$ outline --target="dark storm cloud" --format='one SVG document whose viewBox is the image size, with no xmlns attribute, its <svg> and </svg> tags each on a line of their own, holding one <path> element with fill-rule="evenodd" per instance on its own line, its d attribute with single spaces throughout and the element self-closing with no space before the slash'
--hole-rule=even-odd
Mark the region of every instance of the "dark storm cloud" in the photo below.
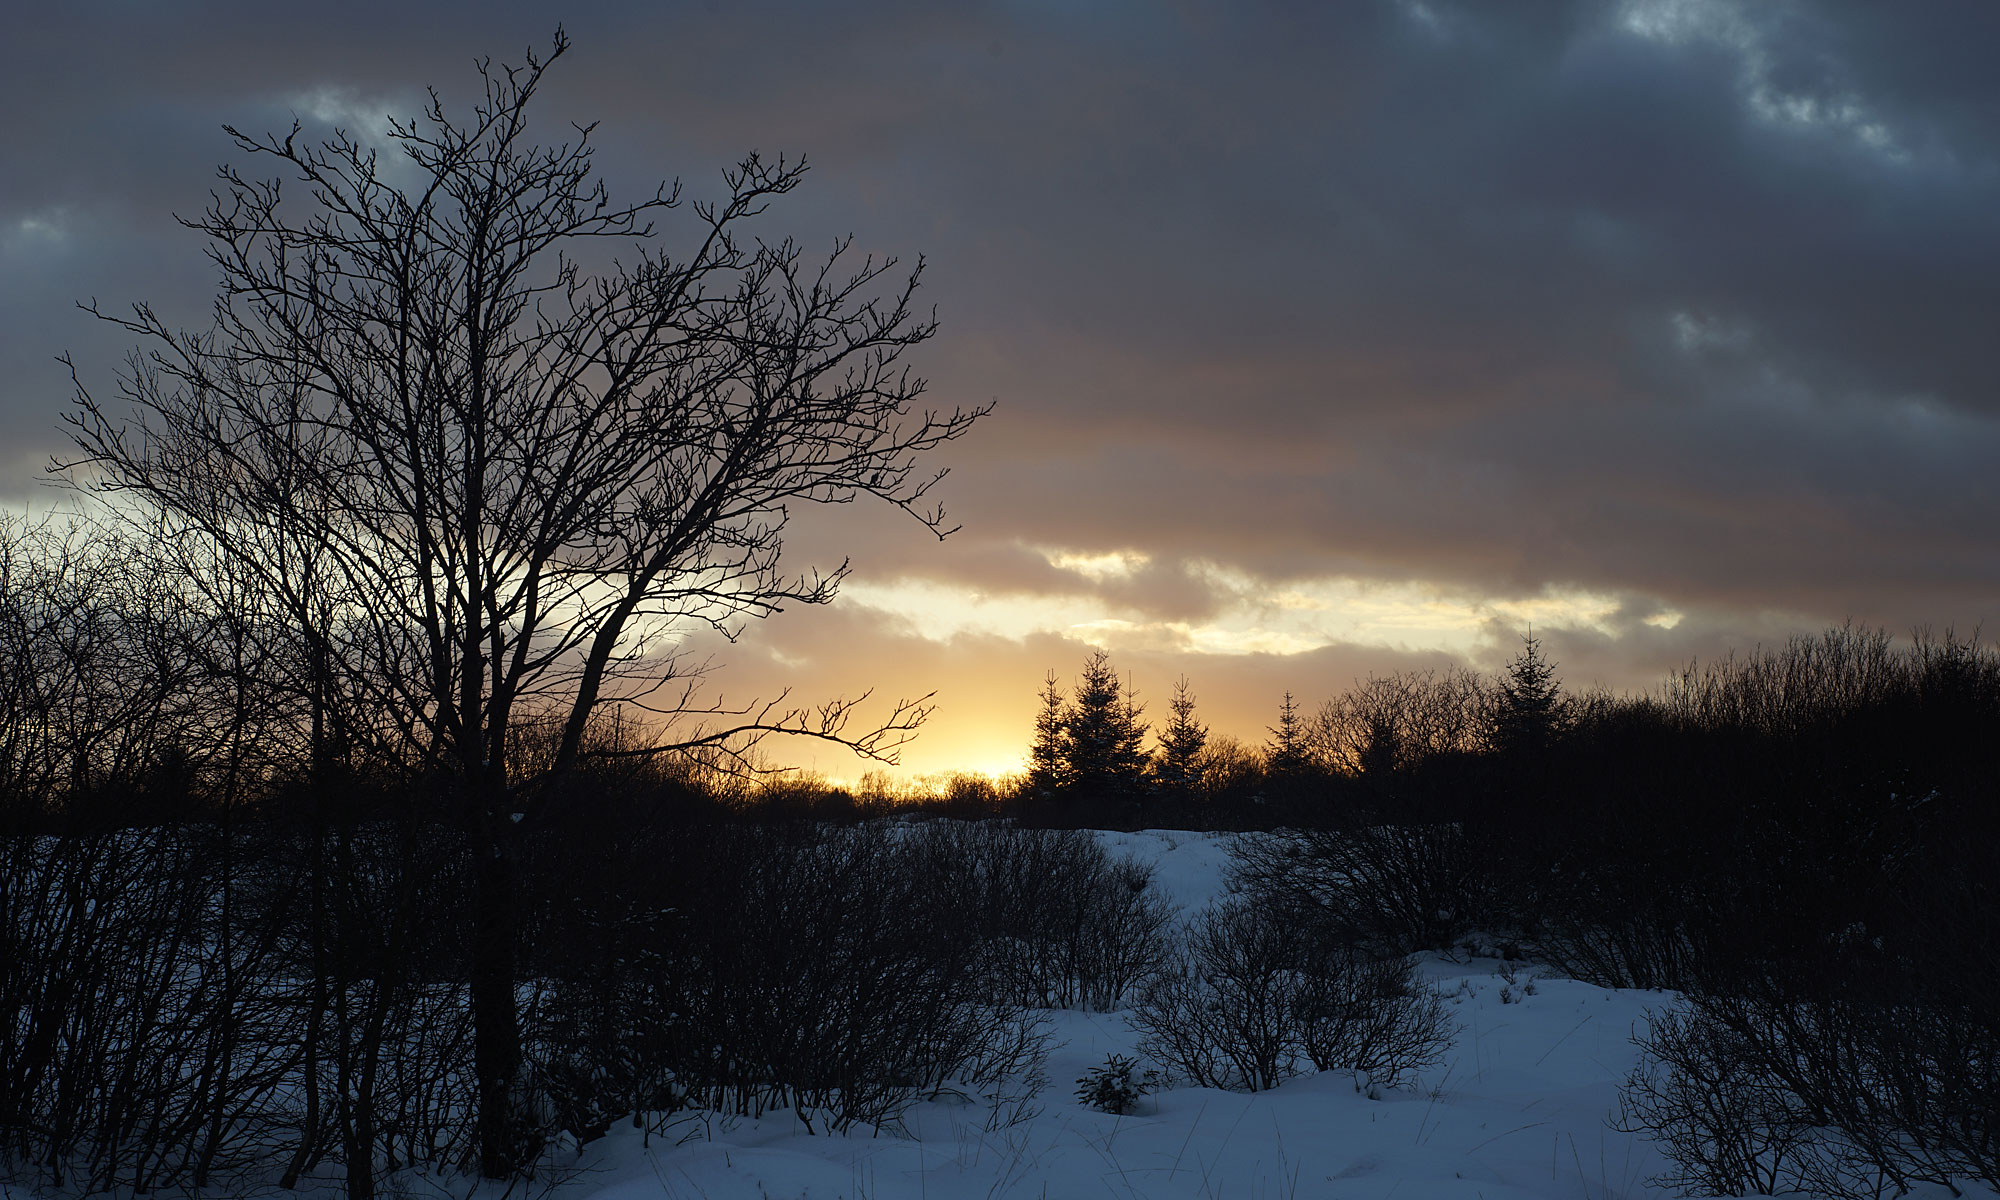
<svg viewBox="0 0 2000 1200">
<path fill-rule="evenodd" d="M 1579 586 L 1702 614 L 1674 638 L 1634 620 L 1626 636 L 1576 649 L 1607 676 L 1795 621 L 1974 622 L 1996 614 L 2000 357 L 1990 350 L 2000 306 L 2000 17 L 1984 4 L 1383 4 L 1325 5 L 594 5 L 564 15 L 578 48 L 552 84 L 548 116 L 599 120 L 606 173 L 627 190 L 678 172 L 699 190 L 743 150 L 805 152 L 817 166 L 806 189 L 773 213 L 773 226 L 818 241 L 852 229 L 866 249 L 931 256 L 928 293 L 946 324 L 921 361 L 943 402 L 1002 400 L 998 415 L 953 452 L 948 502 L 968 528 L 943 549 L 890 516 L 845 510 L 800 532 L 800 562 L 851 555 L 864 576 L 926 575 L 992 591 L 1084 595 L 1163 620 L 1197 620 L 1221 602 L 1194 563 L 1215 563 L 1277 582 L 1329 575 L 1426 580 L 1508 596 Z M 18 15 L 0 57 L 7 123 L 0 176 L 2 491 L 21 493 L 67 393 L 49 357 L 67 346 L 106 387 L 117 344 L 65 309 L 73 298 L 151 299 L 184 321 L 200 317 L 209 273 L 168 212 L 198 210 L 225 144 L 215 127 L 413 110 L 426 82 L 463 101 L 475 54 L 512 59 L 551 32 L 540 5 L 100 6 Z M 1141 575 L 1096 581 L 1049 565 L 1046 549 L 1150 555 Z"/>
</svg>

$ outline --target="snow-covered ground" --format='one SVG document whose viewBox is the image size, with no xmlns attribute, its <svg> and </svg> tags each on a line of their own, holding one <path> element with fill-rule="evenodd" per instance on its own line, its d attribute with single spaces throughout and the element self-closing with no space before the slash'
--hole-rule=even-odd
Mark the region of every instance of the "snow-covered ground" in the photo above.
<svg viewBox="0 0 2000 1200">
<path fill-rule="evenodd" d="M 1155 1092 L 1131 1116 L 1112 1116 L 1083 1107 L 1071 1097 L 1078 1077 L 1113 1053 L 1132 1054 L 1136 1038 L 1121 1014 L 1051 1012 L 1052 1049 L 1037 1112 L 1006 1125 L 987 1104 L 967 1100 L 922 1104 L 906 1115 L 906 1135 L 811 1136 L 780 1112 L 762 1119 L 690 1122 L 688 1140 L 643 1146 L 628 1127 L 584 1149 L 580 1174 L 556 1190 L 563 1200 L 869 1200 L 875 1198 L 1243 1197 L 1570 1198 L 1593 1200 L 1668 1194 L 1646 1183 L 1663 1165 L 1647 1139 L 1610 1129 L 1617 1085 L 1636 1060 L 1630 1037 L 1647 1010 L 1671 999 L 1661 993 L 1610 991 L 1516 967 L 1510 984 L 1498 959 L 1428 960 L 1423 973 L 1449 995 L 1461 1031 L 1447 1062 L 1415 1086 L 1369 1098 L 1344 1073 L 1302 1077 L 1255 1096 L 1182 1086 Z M 1225 893 L 1226 837 L 1151 831 L 1100 834 L 1108 851 L 1154 863 L 1158 884 L 1190 913 Z"/>
</svg>

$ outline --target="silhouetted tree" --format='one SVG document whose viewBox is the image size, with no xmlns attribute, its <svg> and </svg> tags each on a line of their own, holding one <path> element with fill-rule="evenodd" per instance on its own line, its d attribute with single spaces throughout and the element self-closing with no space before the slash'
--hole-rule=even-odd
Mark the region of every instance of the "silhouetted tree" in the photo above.
<svg viewBox="0 0 2000 1200">
<path fill-rule="evenodd" d="M 1275 781 L 1295 780 L 1304 775 L 1310 766 L 1305 726 L 1292 693 L 1288 691 L 1283 695 L 1277 725 L 1266 728 L 1270 735 L 1265 747 L 1268 772 Z"/>
<path fill-rule="evenodd" d="M 1203 756 L 1208 737 L 1208 728 L 1195 718 L 1195 704 L 1188 680 L 1183 675 L 1176 682 L 1169 706 L 1169 720 L 1157 735 L 1160 745 L 1155 774 L 1162 786 L 1184 797 L 1200 791 L 1204 769 Z"/>
<path fill-rule="evenodd" d="M 1202 756 L 1201 797 L 1210 823 L 1220 819 L 1233 823 L 1268 820 L 1268 815 L 1254 816 L 1252 807 L 1262 792 L 1266 779 L 1263 756 L 1259 748 L 1251 746 L 1232 736 L 1211 731 Z"/>
<path fill-rule="evenodd" d="M 1136 798 L 1143 790 L 1146 760 L 1141 747 L 1147 727 L 1139 720 L 1142 710 L 1122 683 L 1106 652 L 1096 649 L 1086 661 L 1064 723 L 1070 786 L 1079 797 L 1097 800 L 1124 801 Z"/>
<path fill-rule="evenodd" d="M 1382 715 L 1372 715 L 1367 721 L 1364 740 L 1357 758 L 1358 773 L 1370 781 L 1381 781 L 1394 773 L 1404 756 L 1400 735 L 1394 723 Z"/>
<path fill-rule="evenodd" d="M 923 701 L 902 702 L 873 730 L 850 729 L 854 702 L 788 708 L 784 697 L 735 709 L 702 704 L 696 686 L 705 667 L 675 654 L 675 632 L 690 621 L 726 630 L 792 602 L 828 603 L 847 569 L 787 576 L 778 565 L 790 504 L 875 497 L 908 511 L 940 537 L 950 530 L 924 498 L 941 474 L 919 471 L 922 454 L 964 433 L 983 411 L 912 411 L 925 386 L 899 360 L 935 330 L 912 302 L 921 267 L 897 279 L 894 260 L 853 260 L 846 240 L 814 263 L 792 241 L 744 237 L 743 226 L 803 180 L 804 164 L 750 156 L 724 174 L 725 198 L 695 204 L 687 254 L 654 248 L 652 219 L 683 206 L 677 184 L 632 205 L 614 204 L 592 170 L 591 126 L 553 147 L 530 141 L 528 111 L 546 69 L 568 46 L 559 30 L 551 53 L 518 69 L 481 67 L 485 91 L 468 122 L 453 120 L 434 93 L 421 119 L 389 122 L 396 165 L 380 164 L 369 140 L 338 131 L 325 143 L 230 132 L 239 150 L 295 177 L 303 195 L 224 167 L 215 204 L 187 225 L 205 236 L 222 281 L 208 332 L 174 333 L 145 305 L 115 321 L 150 347 L 121 382 L 139 417 L 116 416 L 79 382 L 75 469 L 118 510 L 214 548 L 216 560 L 287 597 L 310 568 L 327 606 L 348 618 L 323 631 L 327 663 L 364 702 L 372 732 L 423 780 L 464 837 L 473 871 L 470 974 L 481 1171 L 510 1175 L 533 1148 L 516 1005 L 516 861 L 521 843 L 591 751 L 584 733 L 605 709 L 648 713 L 655 736 L 624 753 L 653 755 L 788 732 L 825 738 L 886 759 L 928 711 Z M 559 729 L 553 751 L 532 765 L 516 759 L 512 730 L 545 719 Z M 637 245 L 621 260 L 598 250 L 606 238 Z"/>
<path fill-rule="evenodd" d="M 1480 675 L 1455 666 L 1444 671 L 1399 672 L 1384 676 L 1371 675 L 1341 696 L 1322 705 L 1309 721 L 1306 737 L 1310 756 L 1327 770 L 1356 776 L 1410 768 L 1431 759 L 1473 751 L 1485 744 L 1490 734 L 1490 687 Z"/>
<path fill-rule="evenodd" d="M 1540 642 L 1530 631 L 1524 638 L 1524 650 L 1508 663 L 1499 682 L 1494 706 L 1493 747 L 1504 755 L 1537 756 L 1545 752 L 1565 724 L 1567 705 L 1554 665 L 1543 655 Z"/>
<path fill-rule="evenodd" d="M 1040 705 L 1027 764 L 1027 788 L 1030 796 L 1039 801 L 1047 801 L 1062 793 L 1070 782 L 1066 704 L 1055 673 L 1052 669 L 1046 676 L 1043 689 L 1039 694 Z"/>
</svg>

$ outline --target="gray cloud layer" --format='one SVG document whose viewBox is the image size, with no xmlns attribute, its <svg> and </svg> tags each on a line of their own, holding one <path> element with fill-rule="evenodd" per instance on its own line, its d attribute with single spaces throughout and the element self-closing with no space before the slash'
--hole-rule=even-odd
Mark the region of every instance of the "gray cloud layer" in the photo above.
<svg viewBox="0 0 2000 1200">
<path fill-rule="evenodd" d="M 1198 616 L 1219 601 L 1179 564 L 1198 558 L 1276 582 L 1327 575 L 1430 580 L 1507 596 L 1572 585 L 1702 614 L 1684 630 L 1574 648 L 1603 678 L 1630 683 L 1664 659 L 1801 621 L 1976 622 L 1999 614 L 2000 422 L 2000 71 L 2000 11 L 1990 5 L 1829 3 L 1051 5 L 591 5 L 565 17 L 578 48 L 553 85 L 547 116 L 601 121 L 602 164 L 628 190 L 678 172 L 700 189 L 745 149 L 806 153 L 817 169 L 772 227 L 932 258 L 930 293 L 946 329 L 922 361 L 944 401 L 1001 399 L 1000 413 L 959 448 L 949 502 L 968 528 L 943 550 L 886 514 L 842 513 L 803 532 L 802 554 L 852 554 L 872 577 L 912 574 L 1025 593 L 1103 590 L 1111 602 L 1172 620 Z M 471 58 L 546 43 L 552 19 L 540 5 L 102 6 L 17 14 L 0 54 L 0 94 L 13 118 L 0 136 L 0 489 L 18 497 L 50 448 L 68 388 L 48 359 L 66 347 L 107 387 L 119 345 L 66 308 L 75 298 L 150 299 L 186 322 L 200 319 L 208 272 L 169 212 L 198 210 L 224 143 L 216 127 L 412 110 L 425 82 L 465 98 Z M 1096 584 L 1051 568 L 1023 545 L 1148 552 L 1153 577 Z"/>
</svg>

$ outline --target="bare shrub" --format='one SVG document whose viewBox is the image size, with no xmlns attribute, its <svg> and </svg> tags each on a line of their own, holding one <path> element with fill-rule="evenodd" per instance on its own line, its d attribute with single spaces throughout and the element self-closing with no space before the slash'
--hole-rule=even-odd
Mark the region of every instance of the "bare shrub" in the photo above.
<svg viewBox="0 0 2000 1200">
<path fill-rule="evenodd" d="M 1141 1050 L 1194 1084 L 1231 1090 L 1264 1091 L 1306 1069 L 1363 1071 L 1382 1086 L 1393 1086 L 1440 1058 L 1456 1032 L 1436 994 L 1416 982 L 1413 969 L 1405 959 L 1371 960 L 1272 906 L 1236 899 L 1216 905 L 1192 922 L 1185 941 L 1143 991 L 1130 1019 L 1141 1035 Z"/>
<path fill-rule="evenodd" d="M 1440 995 L 1417 979 L 1414 964 L 1406 958 L 1369 959 L 1350 948 L 1322 944 L 1301 979 L 1293 1002 L 1298 1021 L 1300 1049 L 1316 1070 L 1354 1070 L 1373 1087 L 1396 1087 L 1408 1082 L 1415 1073 L 1437 1066 L 1455 1038 L 1456 1028 Z"/>
<path fill-rule="evenodd" d="M 142 1190 L 156 1183 L 181 1181 L 207 1105 L 195 1084 L 209 1026 L 197 1017 L 202 994 L 198 936 L 207 899 L 205 881 L 189 867 L 196 847 L 177 840 L 120 832 L 88 836 L 7 838 L 4 888 L 0 888 L 0 962 L 5 962 L 0 999 L 8 1018 L 0 1024 L 0 1127 L 8 1157 L 38 1168 L 49 1186 L 104 1190 L 124 1183 Z"/>
<path fill-rule="evenodd" d="M 935 885 L 965 894 L 996 989 L 1011 1002 L 1035 1007 L 1115 1010 L 1124 1006 L 1133 987 L 1163 961 L 1172 907 L 1152 884 L 1150 868 L 1133 861 L 1114 861 L 1088 831 L 1027 828 L 996 822 L 929 822 L 909 834 L 909 848 L 937 877 Z"/>
<path fill-rule="evenodd" d="M 1211 733 L 1205 744 L 1201 762 L 1201 790 L 1196 799 L 1198 811 L 1210 817 L 1227 817 L 1230 809 L 1262 803 L 1258 798 L 1266 781 L 1262 758 L 1257 749 L 1230 735 Z"/>
<path fill-rule="evenodd" d="M 1681 1168 L 1669 1181 L 1688 1188 L 1725 1191 L 1797 1188 L 1815 1195 L 1873 1197 L 1930 1182 L 1956 1191 L 1963 1179 L 2000 1187 L 2000 1005 L 1993 1000 L 1991 945 L 1962 935 L 1989 931 L 1984 920 L 1971 916 L 1936 928 L 1949 944 L 1903 946 L 1856 931 L 1803 957 L 1773 958 L 1730 976 L 1725 987 L 1691 994 L 1685 1011 L 1659 1016 L 1639 1043 L 1647 1056 L 1624 1091 L 1623 1121 L 1650 1130 Z"/>
<path fill-rule="evenodd" d="M 1734 654 L 1705 667 L 1691 666 L 1665 680 L 1659 699 L 1671 718 L 1685 728 L 1743 730 L 1766 735 L 1800 734 L 1830 728 L 1861 709 L 1884 702 L 1906 686 L 1912 667 L 1921 668 L 1937 645 L 1926 638 L 1917 656 L 1898 655 L 1886 630 L 1848 625 L 1817 636 L 1793 636 L 1782 649 L 1761 647 L 1745 654 Z M 1952 648 L 1962 644 L 1948 634 L 1941 645 Z"/>
<path fill-rule="evenodd" d="M 1761 985 L 1732 996 L 1698 995 L 1690 999 L 1701 1019 L 1721 1029 L 1738 1043 L 1755 1072 L 1787 1090 L 1821 1130 L 1818 1146 L 1801 1167 L 1813 1190 L 1825 1194 L 1872 1195 L 1884 1181 L 1899 1192 L 1924 1181 L 1950 1187 L 1966 1177 L 2000 1187 L 2000 1140 L 1996 1140 L 1996 1090 L 2000 1087 L 2000 1032 L 1990 1001 L 1981 1010 L 1940 1005 L 1922 994 L 1895 998 L 1855 994 L 1851 989 L 1803 991 Z"/>
<path fill-rule="evenodd" d="M 1324 929 L 1336 942 L 1365 944 L 1393 954 L 1447 948 L 1487 913 L 1492 897 L 1492 868 L 1472 829 L 1460 821 L 1423 821 L 1342 829 L 1288 830 L 1257 839 L 1240 839 L 1232 850 L 1234 880 L 1248 891 L 1294 913 L 1305 923 Z"/>
<path fill-rule="evenodd" d="M 1482 749 L 1492 723 L 1493 685 L 1475 672 L 1456 667 L 1443 671 L 1401 672 L 1369 677 L 1338 698 L 1325 703 L 1309 721 L 1306 737 L 1309 753 L 1326 769 L 1348 776 L 1363 776 L 1386 770 L 1405 770 L 1440 756 L 1475 752 Z"/>
<path fill-rule="evenodd" d="M 1253 1092 L 1272 1088 L 1298 1072 L 1299 1038 L 1293 999 L 1298 965 L 1307 948 L 1305 935 L 1294 924 L 1271 920 L 1268 911 L 1234 899 L 1211 908 L 1192 923 L 1185 942 L 1143 990 L 1130 1018 L 1141 1035 L 1140 1050 L 1198 1086 Z"/>
<path fill-rule="evenodd" d="M 810 1129 L 890 1124 L 909 1102 L 947 1090 L 999 1091 L 1037 1077 L 1043 1042 L 1038 1024 L 1020 1008 L 990 995 L 972 901 L 963 887 L 925 862 L 926 847 L 881 823 L 842 827 L 814 824 L 714 826 L 680 831 L 678 906 L 650 932 L 629 923 L 626 957 L 609 980 L 565 979 L 536 1010 L 544 1032 L 529 1041 L 549 1054 L 542 1072 L 552 1100 L 587 1133 L 619 1111 L 689 1104 L 750 1116 L 789 1107 Z M 566 1016 L 571 999 L 611 996 L 612 1012 L 593 1031 Z"/>
<path fill-rule="evenodd" d="M 1635 1038 L 1642 1057 L 1621 1088 L 1615 1127 L 1625 1132 L 1647 1132 L 1674 1167 L 1652 1180 L 1659 1186 L 1678 1188 L 1683 1195 L 1771 1195 L 1790 1181 L 1797 1181 L 1813 1141 L 1813 1124 L 1799 1098 L 1765 1071 L 1751 1043 L 1703 1014 L 1669 1009 L 1652 1013 L 1645 1033 Z"/>
<path fill-rule="evenodd" d="M 1695 921 L 1671 896 L 1631 889 L 1639 894 L 1591 898 L 1596 902 L 1588 904 L 1566 896 L 1567 903 L 1545 905 L 1533 939 L 1534 955 L 1556 971 L 1571 978 L 1605 988 L 1689 990 L 1702 979 L 1704 957 L 1700 934 L 1702 922 Z"/>
<path fill-rule="evenodd" d="M 1082 1006 L 1102 1013 L 1123 1008 L 1137 985 L 1163 962 L 1168 944 L 1166 932 L 1175 908 L 1152 884 L 1152 868 L 1130 859 L 1107 863 L 1105 870 L 1094 877 L 1084 903 L 1085 919 L 1079 923 L 1075 973 Z"/>
<path fill-rule="evenodd" d="M 281 875 L 283 838 L 268 828 L 189 825 L 0 839 L 0 1003 L 24 1019 L 0 1030 L 0 1157 L 31 1168 L 53 1188 L 201 1188 L 257 1172 L 285 1170 L 289 1179 L 329 1159 L 345 1166 L 350 1195 L 370 1195 L 377 1166 L 437 1161 L 438 1138 L 406 1136 L 410 1122 L 429 1111 L 434 1128 L 459 1128 L 465 1095 L 426 1105 L 410 1089 L 436 1095 L 452 1078 L 451 1059 L 426 1045 L 431 1028 L 464 1018 L 464 992 L 451 987 L 430 1007 L 413 1005 L 409 928 L 382 918 L 397 907 L 381 861 L 343 853 L 340 870 Z"/>
</svg>

